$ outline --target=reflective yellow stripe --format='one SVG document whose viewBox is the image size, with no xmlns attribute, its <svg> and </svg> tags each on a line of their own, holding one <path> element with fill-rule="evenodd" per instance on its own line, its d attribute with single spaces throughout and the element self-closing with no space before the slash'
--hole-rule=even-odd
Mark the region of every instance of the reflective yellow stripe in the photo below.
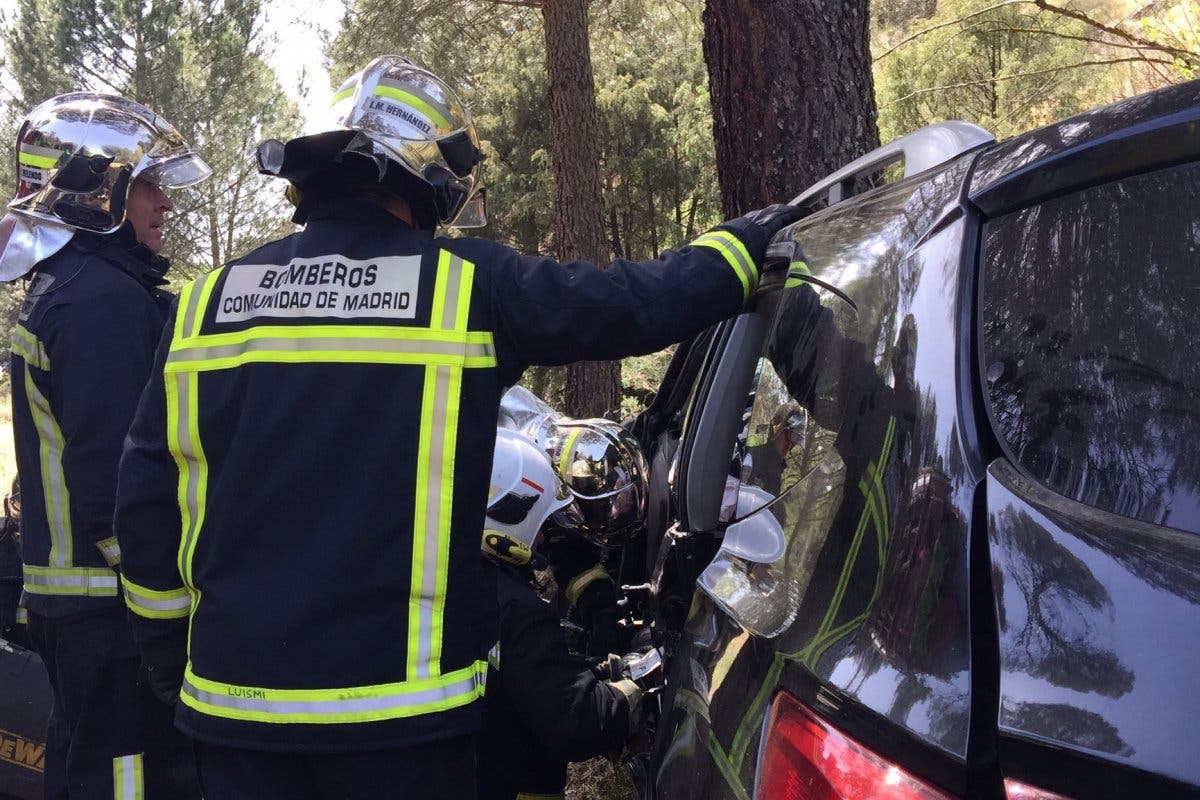
<svg viewBox="0 0 1200 800">
<path fill-rule="evenodd" d="M 374 94 L 398 100 L 409 105 L 427 117 L 433 125 L 445 131 L 456 127 L 454 123 L 447 117 L 444 109 L 438 110 L 430 101 L 411 92 L 381 83 L 376 86 Z"/>
<path fill-rule="evenodd" d="M 787 277 L 785 284 L 785 288 L 794 288 L 804 283 L 804 277 L 811 275 L 811 271 L 807 263 L 800 260 L 790 262 Z"/>
<path fill-rule="evenodd" d="M 113 792 L 114 800 L 144 800 L 143 755 L 139 754 L 118 757 L 113 759 Z"/>
<path fill-rule="evenodd" d="M 745 298 L 757 287 L 759 277 L 757 265 L 750 257 L 744 245 L 738 237 L 728 231 L 714 230 L 703 235 L 690 244 L 694 247 L 699 246 L 711 248 L 720 253 L 733 270 L 742 284 Z"/>
<path fill-rule="evenodd" d="M 17 608 L 15 620 L 16 624 L 27 625 L 28 623 L 28 611 L 24 606 Z"/>
<path fill-rule="evenodd" d="M 445 461 L 444 454 L 447 396 L 449 389 L 449 367 L 427 367 L 425 371 L 418 446 L 408 630 L 407 665 L 406 674 L 410 680 L 434 675 L 436 666 L 432 660 L 432 633 L 437 567 L 437 554 L 441 524 L 441 493 L 445 484 Z"/>
<path fill-rule="evenodd" d="M 121 558 L 120 549 L 116 537 L 111 537 L 96 542 L 96 546 L 103 556 L 110 567 L 115 567 L 120 564 Z"/>
<path fill-rule="evenodd" d="M 484 695 L 487 665 L 484 660 L 440 676 L 379 685 L 322 689 L 274 689 L 226 684 L 197 676 L 188 665 L 181 693 L 182 702 L 199 712 L 223 718 L 257 722 L 334 724 L 370 722 L 423 715 L 469 704 Z"/>
<path fill-rule="evenodd" d="M 497 361 L 491 332 L 442 331 L 375 326 L 352 326 L 261 326 L 234 333 L 195 337 L 173 343 L 165 369 L 165 373 L 192 372 L 232 368 L 249 363 L 363 363 L 429 365 L 443 365 L 449 367 L 494 367 Z"/>
<path fill-rule="evenodd" d="M 353 95 L 355 91 L 355 86 L 351 85 L 344 88 L 334 94 L 330 101 L 331 106 L 335 105 L 339 102 Z"/>
<path fill-rule="evenodd" d="M 177 299 L 176 312 L 172 337 L 172 344 L 185 338 L 185 323 L 188 318 L 188 308 L 194 302 L 193 298 L 198 296 L 195 292 L 195 281 L 185 284 L 181 289 Z"/>
<path fill-rule="evenodd" d="M 611 580 L 611 576 L 607 572 L 603 564 L 597 564 L 569 581 L 565 591 L 565 595 L 570 606 L 574 606 L 586 587 L 597 580 Z"/>
<path fill-rule="evenodd" d="M 168 408 L 168 445 L 179 471 L 178 501 L 181 511 L 182 533 L 178 555 L 179 571 L 185 585 L 190 589 L 196 589 L 191 577 L 191 566 L 198 536 L 203 524 L 207 491 L 208 465 L 198 432 L 198 382 L 196 373 L 180 372 L 167 377 L 165 383 Z"/>
<path fill-rule="evenodd" d="M 448 567 L 457 435 L 463 364 L 450 366 L 428 366 L 425 371 L 417 459 L 417 473 L 406 675 L 410 680 L 439 675 L 444 627 L 443 623 Z M 468 336 L 466 330 L 473 280 L 474 265 L 443 250 L 439 255 L 437 279 L 431 309 L 431 327 L 449 330 L 432 330 L 430 334 Z"/>
<path fill-rule="evenodd" d="M 18 324 L 13 328 L 11 347 L 13 353 L 23 359 L 27 365 L 32 366 L 44 371 L 50 371 L 50 362 L 44 347 L 32 332 Z"/>
<path fill-rule="evenodd" d="M 106 567 L 48 567 L 26 564 L 24 568 L 24 589 L 28 594 L 106 597 L 115 597 L 118 593 L 118 577 L 114 571 Z"/>
<path fill-rule="evenodd" d="M 47 169 L 55 167 L 58 162 L 58 156 L 38 155 L 29 152 L 24 148 L 22 148 L 18 157 L 20 163 L 25 165 L 43 169 Z"/>
<path fill-rule="evenodd" d="M 163 590 L 156 590 L 143 587 L 129 580 L 125 575 L 121 575 L 121 582 L 124 589 L 125 601 L 128 608 L 140 616 L 155 619 L 173 619 L 187 617 L 191 608 L 191 595 L 187 588 L 182 586 L 177 589 Z"/>
<path fill-rule="evenodd" d="M 41 484 L 51 542 L 49 556 L 49 565 L 55 567 L 68 567 L 73 564 L 72 551 L 73 544 L 70 511 L 70 497 L 66 482 L 62 461 L 65 445 L 65 440 L 48 401 L 35 384 L 30 371 L 26 365 L 24 382 L 31 416 L 38 432 L 41 473 Z"/>
<path fill-rule="evenodd" d="M 570 473 L 570 469 L 572 460 L 571 457 L 575 443 L 578 438 L 584 430 L 583 428 L 576 428 L 569 435 L 560 454 L 559 463 L 559 475 L 565 479 Z"/>
</svg>

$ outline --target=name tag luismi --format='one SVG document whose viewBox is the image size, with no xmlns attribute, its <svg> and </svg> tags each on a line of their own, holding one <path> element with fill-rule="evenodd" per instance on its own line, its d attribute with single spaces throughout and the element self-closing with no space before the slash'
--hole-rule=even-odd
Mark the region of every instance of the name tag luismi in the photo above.
<svg viewBox="0 0 1200 800">
<path fill-rule="evenodd" d="M 367 260 L 352 260 L 336 255 L 311 258 L 299 258 L 286 265 L 237 265 L 230 268 L 218 304 L 216 322 L 238 322 L 260 317 L 316 317 L 413 319 L 415 315 L 421 260 L 420 255 L 383 257 Z"/>
</svg>

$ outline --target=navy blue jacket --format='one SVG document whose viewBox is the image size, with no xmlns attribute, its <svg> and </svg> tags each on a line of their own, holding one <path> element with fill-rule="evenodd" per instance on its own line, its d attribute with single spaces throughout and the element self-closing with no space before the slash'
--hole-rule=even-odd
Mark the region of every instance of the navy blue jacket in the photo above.
<svg viewBox="0 0 1200 800">
<path fill-rule="evenodd" d="M 607 271 L 586 263 L 560 264 L 477 238 L 441 238 L 408 227 L 375 205 L 349 202 L 316 210 L 306 227 L 184 287 L 172 315 L 122 460 L 117 508 L 123 582 L 145 659 L 157 666 L 187 662 L 176 723 L 194 738 L 248 748 L 327 751 L 399 746 L 477 731 L 488 652 L 497 640 L 494 577 L 481 565 L 479 550 L 501 392 L 529 366 L 650 353 L 737 312 L 754 283 L 766 236 L 759 227 L 745 222 L 647 262 L 616 261 Z"/>
<path fill-rule="evenodd" d="M 629 733 L 629 710 L 624 694 L 598 680 L 587 661 L 570 653 L 558 617 L 550 604 L 542 601 L 524 576 L 504 567 L 497 567 L 500 643 L 490 662 L 478 756 L 479 800 L 512 800 L 519 795 L 558 796 L 565 790 L 567 763 L 620 751 Z"/>
<path fill-rule="evenodd" d="M 116 566 L 120 560 L 113 525 L 118 465 L 126 435 L 151 368 L 171 297 L 159 288 L 167 263 L 136 242 L 131 226 L 107 236 L 77 232 L 67 246 L 35 267 L 14 331 L 12 346 L 12 403 L 17 462 L 23 496 L 22 545 L 27 609 L 45 616 L 58 616 L 120 603 Z"/>
</svg>

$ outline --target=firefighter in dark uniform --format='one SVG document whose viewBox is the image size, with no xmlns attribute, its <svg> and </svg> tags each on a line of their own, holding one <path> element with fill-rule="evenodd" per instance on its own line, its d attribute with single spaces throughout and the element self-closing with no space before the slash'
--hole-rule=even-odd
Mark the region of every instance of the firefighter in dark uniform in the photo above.
<svg viewBox="0 0 1200 800">
<path fill-rule="evenodd" d="M 410 785 L 424 798 L 470 798 L 475 792 L 474 735 L 479 729 L 488 653 L 497 640 L 495 579 L 478 554 L 501 393 L 528 365 L 615 358 L 657 350 L 737 312 L 758 281 L 758 262 L 772 233 L 795 215 L 783 206 L 719 226 L 686 248 L 647 262 L 616 261 L 609 270 L 530 257 L 484 239 L 435 237 L 434 228 L 478 211 L 478 140 L 468 115 L 449 86 L 406 60 L 389 55 L 351 76 L 334 96 L 332 125 L 323 133 L 259 147 L 260 166 L 299 188 L 297 219 L 307 226 L 185 286 L 172 313 L 122 458 L 117 507 L 123 586 L 144 658 L 161 688 L 174 676 L 177 727 L 193 737 L 206 798 L 394 797 Z"/>
<path fill-rule="evenodd" d="M 24 648 L 28 644 L 25 634 L 25 610 L 20 607 L 23 579 L 20 549 L 20 505 L 19 478 L 14 478 L 11 490 L 4 498 L 3 505 L 5 514 L 0 525 L 0 637 Z"/>
<path fill-rule="evenodd" d="M 534 567 L 545 568 L 542 549 L 548 535 L 563 539 L 580 537 L 581 515 L 575 500 L 553 469 L 545 452 L 523 433 L 503 429 L 497 432 L 482 550 L 497 567 L 500 639 L 490 658 L 478 759 L 479 800 L 561 800 L 567 781 L 567 763 L 618 752 L 640 723 L 641 691 L 631 680 L 600 681 L 588 660 L 570 653 L 555 608 L 540 597 Z"/>
<path fill-rule="evenodd" d="M 48 99 L 31 112 L 18 132 L 18 191 L 0 228 L 2 277 L 9 281 L 32 272 L 12 340 L 12 406 L 18 470 L 23 493 L 22 550 L 29 639 L 45 663 L 56 700 L 49 723 L 45 776 L 47 798 L 186 798 L 199 795 L 190 743 L 177 733 L 139 674 L 139 660 L 119 588 L 120 553 L 113 527 L 118 465 L 125 437 L 150 371 L 171 298 L 161 288 L 168 263 L 160 257 L 162 216 L 173 207 L 162 189 L 192 185 L 211 172 L 167 122 L 142 105 L 115 96 L 75 93 Z"/>
</svg>

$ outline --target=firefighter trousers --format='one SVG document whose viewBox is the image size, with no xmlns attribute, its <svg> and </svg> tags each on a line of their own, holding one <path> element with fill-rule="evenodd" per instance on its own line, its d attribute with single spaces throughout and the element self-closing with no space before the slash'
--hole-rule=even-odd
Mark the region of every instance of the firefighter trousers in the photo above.
<svg viewBox="0 0 1200 800">
<path fill-rule="evenodd" d="M 46 617 L 30 612 L 27 618 L 32 648 L 42 657 L 55 698 L 48 724 L 44 779 L 46 800 L 160 800 L 192 800 L 200 796 L 191 741 L 173 728 L 173 710 L 154 698 L 142 675 L 140 660 L 123 606 L 110 606 L 100 610 L 61 617 Z"/>
<path fill-rule="evenodd" d="M 462 737 L 401 748 L 343 753 L 280 753 L 248 750 L 196 742 L 196 753 L 205 800 L 378 800 L 472 800 L 476 797 L 475 754 L 475 737 Z"/>
</svg>

